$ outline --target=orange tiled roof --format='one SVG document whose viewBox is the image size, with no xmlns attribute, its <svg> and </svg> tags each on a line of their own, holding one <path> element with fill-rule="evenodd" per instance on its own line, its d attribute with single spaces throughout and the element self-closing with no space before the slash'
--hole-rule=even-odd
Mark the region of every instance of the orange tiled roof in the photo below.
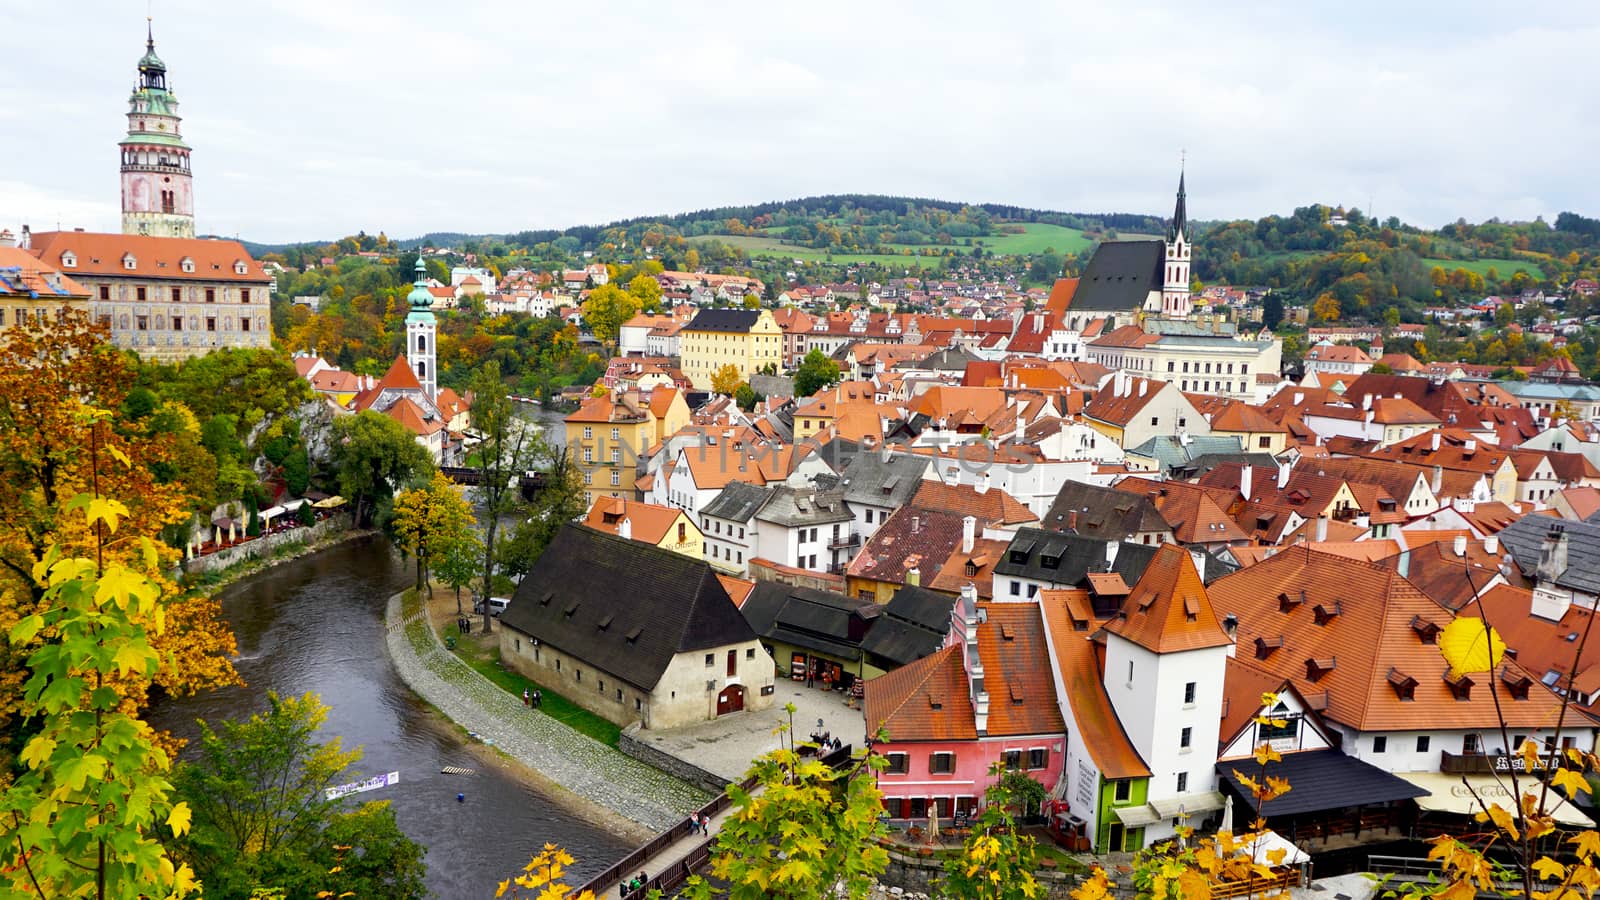
<svg viewBox="0 0 1600 900">
<path fill-rule="evenodd" d="M 1040 592 L 1039 604 L 1048 632 L 1068 704 L 1080 734 L 1093 737 L 1084 741 L 1085 748 L 1108 780 L 1150 776 L 1150 771 L 1130 741 L 1112 707 L 1104 687 L 1102 667 L 1092 635 L 1105 621 L 1089 619 L 1083 631 L 1077 628 L 1074 621 L 1085 622 L 1083 610 L 1088 604 L 1086 592 L 1079 590 L 1045 590 Z"/>
<path fill-rule="evenodd" d="M 266 285 L 271 279 L 239 241 L 69 231 L 33 233 L 30 253 L 42 261 L 76 275 L 194 281 L 223 281 Z M 76 258 L 76 266 L 62 266 L 62 255 L 70 251 Z M 241 262 L 246 266 L 244 275 L 236 274 L 235 265 Z M 192 260 L 192 271 L 185 272 L 183 261 Z M 129 254 L 134 264 L 132 268 L 126 267 L 125 258 Z"/>
<path fill-rule="evenodd" d="M 421 436 L 430 435 L 444 429 L 444 423 L 437 419 L 429 418 L 423 409 L 416 404 L 410 397 L 402 397 L 386 409 L 384 414 L 399 422 L 414 434 Z"/>
<path fill-rule="evenodd" d="M 1120 615 L 1106 624 L 1105 630 L 1158 653 L 1226 646 L 1232 642 L 1222 629 L 1194 563 L 1188 552 L 1174 545 L 1164 544 L 1160 548 L 1130 592 Z"/>
<path fill-rule="evenodd" d="M 720 573 L 715 573 L 718 580 L 736 606 L 741 608 L 752 592 L 755 586 L 755 581 L 738 578 L 734 576 Z"/>
<path fill-rule="evenodd" d="M 968 553 L 958 544 L 933 579 L 923 579 L 927 589 L 949 594 L 958 594 L 967 583 L 973 584 L 980 598 L 992 598 L 993 578 L 993 566 L 1005 557 L 1010 541 L 982 538 L 975 538 L 972 552 Z"/>
<path fill-rule="evenodd" d="M 1215 490 L 1183 482 L 1161 482 L 1139 477 L 1121 479 L 1115 486 L 1118 491 L 1148 496 L 1163 519 L 1172 530 L 1174 539 L 1181 543 L 1201 543 L 1247 541 L 1249 537 L 1228 514 L 1216 498 L 1217 494 L 1238 496 L 1233 492 Z"/>
<path fill-rule="evenodd" d="M 584 524 L 607 533 L 618 534 L 621 518 L 628 518 L 633 539 L 652 544 L 658 544 L 669 536 L 672 528 L 684 514 L 680 509 L 621 498 L 598 498 L 590 508 L 584 520 Z"/>
<path fill-rule="evenodd" d="M 978 519 L 980 529 L 987 525 L 1007 526 L 1037 523 L 1038 517 L 1029 508 L 1002 489 L 992 487 L 981 494 L 972 485 L 949 485 L 937 480 L 922 480 L 911 501 L 911 506 L 948 512 L 960 516 L 973 516 Z"/>
<path fill-rule="evenodd" d="M 16 268 L 18 273 L 0 273 L 0 296 L 24 296 L 36 292 L 40 301 L 79 299 L 88 297 L 88 289 L 61 272 L 55 262 L 36 257 L 28 251 L 14 247 L 0 246 L 0 268 Z"/>
<path fill-rule="evenodd" d="M 975 740 L 977 736 L 973 711 L 959 647 L 949 645 L 936 652 L 878 677 L 867 680 L 864 687 L 864 712 L 869 732 L 885 728 L 891 741 Z"/>
<path fill-rule="evenodd" d="M 1065 726 L 1055 694 L 1050 656 L 1041 613 L 1035 603 L 979 603 L 987 618 L 978 627 L 978 648 L 990 701 L 986 732 L 992 736 L 1064 733 Z"/>
<path fill-rule="evenodd" d="M 1273 557 L 1214 581 L 1208 591 L 1218 610 L 1238 617 L 1237 660 L 1290 680 L 1305 697 L 1326 691 L 1325 717 L 1361 731 L 1403 731 L 1497 727 L 1498 718 L 1486 682 L 1489 674 L 1471 675 L 1476 685 L 1467 699 L 1456 699 L 1444 677 L 1448 668 L 1436 645 L 1424 641 L 1412 624 L 1446 625 L 1451 615 L 1386 565 L 1356 561 L 1315 551 L 1308 544 L 1285 547 Z M 1558 710 L 1554 696 L 1536 689 L 1528 692 L 1528 699 L 1502 702 L 1507 724 L 1524 729 L 1554 726 Z M 1512 660 L 1492 677 L 1522 678 L 1526 673 Z M 1413 700 L 1403 700 L 1399 689 L 1409 684 Z M 1257 637 L 1277 646 L 1255 650 Z"/>
</svg>

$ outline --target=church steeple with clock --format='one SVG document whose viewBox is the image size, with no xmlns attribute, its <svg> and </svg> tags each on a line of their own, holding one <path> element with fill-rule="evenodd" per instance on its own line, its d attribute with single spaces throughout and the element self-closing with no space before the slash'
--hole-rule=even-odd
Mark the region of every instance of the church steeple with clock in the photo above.
<svg viewBox="0 0 1600 900">
<path fill-rule="evenodd" d="M 190 148 L 181 138 L 177 99 L 168 87 L 166 66 L 155 51 L 152 31 L 147 34 L 147 51 L 138 63 L 139 79 L 129 101 L 128 134 L 119 144 L 121 156 L 122 233 L 168 237 L 195 237 Z"/>
</svg>

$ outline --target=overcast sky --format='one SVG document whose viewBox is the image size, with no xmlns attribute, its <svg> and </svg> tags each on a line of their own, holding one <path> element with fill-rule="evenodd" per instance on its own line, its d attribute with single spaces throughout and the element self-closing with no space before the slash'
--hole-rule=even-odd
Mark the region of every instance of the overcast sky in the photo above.
<svg viewBox="0 0 1600 900">
<path fill-rule="evenodd" d="M 1170 214 L 1180 154 L 1187 150 L 1191 217 L 1254 218 L 1312 202 L 1353 205 L 1420 224 L 1600 211 L 1593 159 L 1600 142 L 1600 97 L 1587 84 L 1600 40 L 1600 2 L 1553 3 L 1329 3 L 1129 2 L 789 2 L 669 3 L 284 0 L 154 0 L 155 32 L 193 149 L 198 229 L 263 241 L 327 239 L 364 229 L 403 238 L 429 231 L 505 232 L 829 193 L 884 193 L 1077 211 Z M 146 4 L 137 0 L 0 0 L 7 49 L 0 57 L 0 225 L 118 230 L 118 148 L 144 37 Z"/>
</svg>

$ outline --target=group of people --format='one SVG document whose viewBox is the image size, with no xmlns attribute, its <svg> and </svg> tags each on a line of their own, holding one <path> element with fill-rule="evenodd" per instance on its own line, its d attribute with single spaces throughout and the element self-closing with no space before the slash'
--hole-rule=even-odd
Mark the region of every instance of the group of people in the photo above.
<svg viewBox="0 0 1600 900">
<path fill-rule="evenodd" d="M 525 688 L 523 694 L 524 705 L 536 709 L 540 708 L 542 704 L 542 691 L 538 689 L 529 690 Z"/>
<path fill-rule="evenodd" d="M 469 634 L 471 630 L 471 622 L 469 618 L 464 616 L 458 617 L 457 624 L 458 632 L 462 634 Z"/>
<path fill-rule="evenodd" d="M 636 877 L 626 881 L 623 885 L 623 894 L 626 896 L 643 890 L 648 884 L 648 879 L 645 872 L 641 871 Z"/>
<path fill-rule="evenodd" d="M 707 829 L 711 817 L 702 815 L 697 811 L 691 813 L 689 817 L 690 833 L 704 835 L 708 833 Z"/>
</svg>

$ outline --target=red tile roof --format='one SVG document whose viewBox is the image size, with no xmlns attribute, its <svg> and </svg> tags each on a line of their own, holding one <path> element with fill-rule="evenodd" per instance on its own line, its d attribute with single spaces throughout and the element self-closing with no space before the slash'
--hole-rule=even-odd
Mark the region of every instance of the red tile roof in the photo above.
<svg viewBox="0 0 1600 900">
<path fill-rule="evenodd" d="M 1106 779 L 1122 779 L 1150 776 L 1150 771 L 1129 739 L 1112 707 L 1104 687 L 1102 665 L 1093 635 L 1105 621 L 1084 618 L 1089 599 L 1083 590 L 1045 590 L 1040 592 L 1039 606 L 1047 626 L 1066 700 L 1080 734 L 1086 736 L 1082 743 Z M 1081 631 L 1075 621 L 1087 623 Z"/>
<path fill-rule="evenodd" d="M 223 281 L 266 285 L 271 279 L 239 241 L 69 231 L 33 233 L 30 253 L 38 258 L 73 275 L 195 281 Z M 68 251 L 76 257 L 76 266 L 64 266 L 61 259 Z M 244 274 L 236 274 L 235 265 L 243 262 Z M 184 260 L 192 261 L 192 271 L 184 271 Z M 131 256 L 134 266 L 128 269 L 124 259 Z"/>
<path fill-rule="evenodd" d="M 865 682 L 863 704 L 868 733 L 876 732 L 880 727 L 887 731 L 889 741 L 923 741 L 974 740 L 977 736 L 973 710 L 959 646 L 949 645 L 932 654 Z"/>
<path fill-rule="evenodd" d="M 1130 592 L 1120 615 L 1106 624 L 1104 629 L 1156 653 L 1163 653 L 1226 646 L 1232 642 L 1223 630 L 1189 552 L 1174 545 L 1162 545 Z"/>
<path fill-rule="evenodd" d="M 979 603 L 986 617 L 978 626 L 978 648 L 985 675 L 984 687 L 990 698 L 986 732 L 992 736 L 1046 734 L 1060 734 L 1066 730 L 1054 690 L 1052 666 L 1041 613 L 1037 603 Z"/>
</svg>

